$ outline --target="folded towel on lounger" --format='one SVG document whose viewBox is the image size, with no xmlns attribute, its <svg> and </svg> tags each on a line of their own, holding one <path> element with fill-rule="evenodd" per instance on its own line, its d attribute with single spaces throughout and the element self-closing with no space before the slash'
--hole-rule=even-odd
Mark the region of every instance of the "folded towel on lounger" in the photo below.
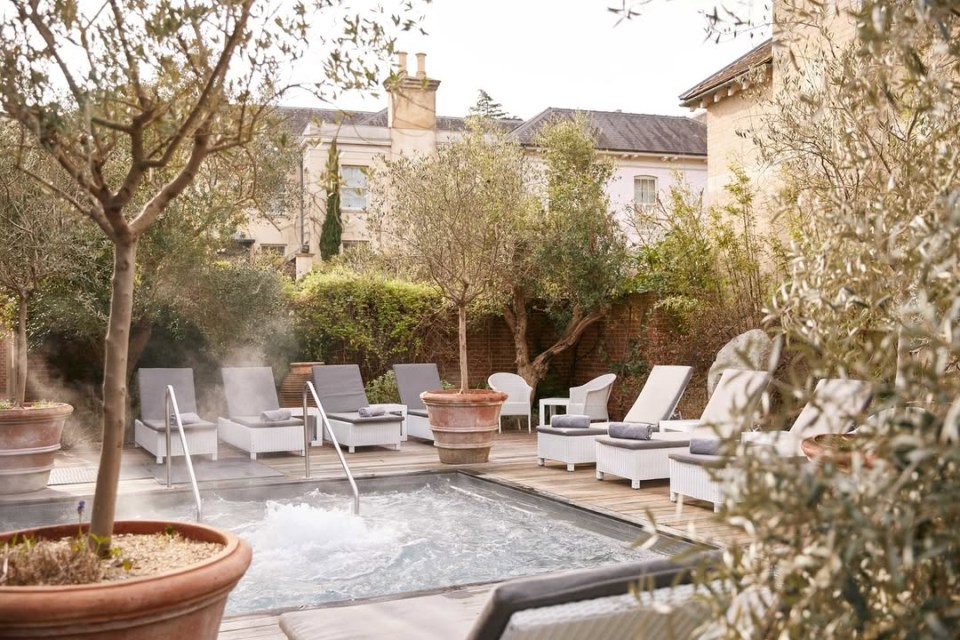
<svg viewBox="0 0 960 640">
<path fill-rule="evenodd" d="M 637 423 L 611 422 L 608 426 L 608 432 L 610 437 L 627 439 L 650 440 L 652 432 L 657 431 L 659 426 L 647 423 Z"/>
<path fill-rule="evenodd" d="M 278 409 L 274 410 L 266 410 L 261 413 L 260 419 L 265 422 L 281 422 L 290 419 L 291 415 L 291 411 L 288 409 Z"/>
<path fill-rule="evenodd" d="M 384 415 L 385 411 L 384 407 L 375 405 L 369 405 L 371 406 L 361 407 L 357 410 L 360 417 L 372 417 Z"/>
<path fill-rule="evenodd" d="M 181 424 L 184 425 L 197 424 L 203 421 L 196 412 L 183 412 L 180 414 Z M 176 426 L 176 415 L 171 413 L 170 417 L 171 425 Z"/>
<path fill-rule="evenodd" d="M 720 454 L 721 444 L 721 440 L 718 438 L 691 438 L 689 450 L 691 454 L 716 455 Z"/>
<path fill-rule="evenodd" d="M 588 415 L 570 414 L 552 415 L 550 426 L 553 428 L 590 428 L 590 419 Z"/>
</svg>

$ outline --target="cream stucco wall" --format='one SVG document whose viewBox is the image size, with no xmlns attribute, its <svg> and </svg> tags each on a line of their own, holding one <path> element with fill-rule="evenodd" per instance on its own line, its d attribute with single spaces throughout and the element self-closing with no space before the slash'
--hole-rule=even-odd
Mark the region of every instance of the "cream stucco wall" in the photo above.
<svg viewBox="0 0 960 640">
<path fill-rule="evenodd" d="M 735 166 L 743 168 L 756 191 L 755 209 L 759 228 L 769 229 L 769 217 L 764 215 L 778 184 L 776 169 L 763 161 L 754 140 L 755 136 L 762 135 L 765 119 L 769 114 L 772 104 L 772 87 L 767 76 L 766 80 L 714 103 L 706 109 L 708 155 L 705 205 L 710 206 L 723 206 L 730 199 L 724 188 L 733 181 L 731 168 Z"/>
<path fill-rule="evenodd" d="M 607 187 L 607 191 L 611 206 L 631 242 L 637 241 L 638 237 L 630 221 L 634 198 L 634 178 L 641 176 L 648 176 L 656 178 L 658 199 L 664 199 L 675 184 L 684 183 L 694 193 L 703 193 L 707 185 L 708 170 L 706 158 L 699 157 L 679 158 L 663 158 L 652 156 L 644 157 L 623 157 L 615 158 L 616 166 L 613 177 Z"/>
</svg>

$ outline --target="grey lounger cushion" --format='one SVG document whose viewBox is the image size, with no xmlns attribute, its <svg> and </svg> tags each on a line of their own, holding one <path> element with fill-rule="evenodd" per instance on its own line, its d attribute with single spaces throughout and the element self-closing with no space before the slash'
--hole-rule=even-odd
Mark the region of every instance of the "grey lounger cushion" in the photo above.
<svg viewBox="0 0 960 640">
<path fill-rule="evenodd" d="M 730 460 L 727 456 L 685 453 L 670 453 L 669 458 L 683 463 L 706 467 L 718 468 L 726 465 Z"/>
<path fill-rule="evenodd" d="M 224 392 L 227 404 L 228 416 L 241 416 L 245 417 L 258 416 L 264 411 L 279 409 L 279 403 L 276 390 L 276 385 L 271 367 L 237 367 L 221 369 L 224 385 Z"/>
<path fill-rule="evenodd" d="M 570 571 L 509 581 L 495 588 L 479 618 L 468 636 L 468 640 L 489 640 L 500 639 L 513 613 L 525 610 L 628 593 L 630 588 L 642 578 L 644 587 L 664 588 L 676 584 L 689 582 L 694 559 L 686 566 L 665 559 L 661 560 L 621 563 L 602 567 Z M 705 562 L 715 561 L 719 556 L 705 553 L 696 559 Z"/>
<path fill-rule="evenodd" d="M 142 422 L 163 423 L 165 415 L 165 392 L 168 385 L 173 386 L 178 406 L 182 416 L 187 413 L 197 413 L 193 370 L 189 368 L 140 368 L 138 372 L 138 385 L 140 400 L 140 414 Z"/>
<path fill-rule="evenodd" d="M 354 364 L 345 365 L 329 365 L 313 366 L 312 380 L 323 408 L 326 413 L 355 413 L 362 407 L 369 406 L 360 371 L 359 366 Z"/>
<path fill-rule="evenodd" d="M 338 412 L 334 413 L 327 413 L 328 419 L 357 424 L 371 423 L 380 424 L 392 422 L 402 422 L 404 417 L 391 413 L 387 413 L 374 416 L 362 416 L 357 412 Z"/>
<path fill-rule="evenodd" d="M 426 411 L 426 407 L 420 397 L 421 392 L 432 390 L 438 390 L 443 388 L 436 364 L 432 363 L 425 363 L 421 364 L 394 364 L 393 368 L 395 375 L 401 403 L 407 406 L 409 414 L 418 415 L 415 411 Z"/>
<path fill-rule="evenodd" d="M 209 429 L 216 429 L 217 424 L 203 420 L 198 421 L 200 422 L 182 423 L 185 431 Z M 163 420 L 152 420 L 142 419 L 141 422 L 150 429 L 161 432 L 165 430 L 165 424 Z M 171 420 L 171 429 L 172 433 L 177 433 L 176 421 Z"/>
<path fill-rule="evenodd" d="M 303 421 L 298 418 L 291 418 L 279 421 L 265 421 L 261 419 L 260 415 L 254 415 L 252 416 L 230 416 L 228 420 L 252 428 L 269 428 L 278 427 L 299 426 L 303 426 Z"/>
<path fill-rule="evenodd" d="M 425 418 L 429 418 L 428 413 L 425 409 L 423 410 L 415 409 L 417 410 L 410 410 L 408 407 L 408 415 L 416 416 Z"/>
<path fill-rule="evenodd" d="M 612 446 L 634 450 L 659 449 L 666 449 L 673 448 L 685 450 L 689 447 L 689 440 L 642 440 L 622 438 L 615 438 L 608 436 L 602 436 L 597 438 L 597 442 Z"/>
<path fill-rule="evenodd" d="M 572 437 L 591 436 L 599 436 L 608 434 L 606 430 L 598 427 L 584 428 L 559 429 L 557 428 L 544 426 L 537 428 L 538 433 Z"/>
</svg>

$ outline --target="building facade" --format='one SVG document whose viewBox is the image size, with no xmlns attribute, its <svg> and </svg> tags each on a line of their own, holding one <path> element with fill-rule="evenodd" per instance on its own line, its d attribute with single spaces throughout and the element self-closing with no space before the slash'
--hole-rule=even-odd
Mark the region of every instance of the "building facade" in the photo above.
<svg viewBox="0 0 960 640">
<path fill-rule="evenodd" d="M 276 252 L 298 263 L 297 275 L 308 271 L 318 250 L 325 209 L 328 158 L 331 141 L 335 140 L 338 148 L 343 250 L 362 244 L 376 245 L 377 236 L 371 220 L 368 172 L 386 158 L 432 153 L 438 146 L 461 135 L 466 126 L 465 118 L 436 115 L 436 94 L 442 82 L 427 77 L 424 54 L 417 54 L 416 72 L 407 73 L 407 54 L 399 53 L 397 81 L 387 85 L 388 107 L 378 112 L 352 112 L 321 109 L 281 109 L 289 129 L 301 142 L 301 165 L 297 180 L 302 191 L 302 206 L 266 219 L 252 218 L 242 240 L 255 250 Z M 707 185 L 707 129 L 701 121 L 692 118 L 611 112 L 584 111 L 598 132 L 597 149 L 614 160 L 615 174 L 607 189 L 612 207 L 629 233 L 629 210 L 634 206 L 650 206 L 679 179 L 697 193 Z M 554 118 L 572 118 L 577 110 L 548 108 L 530 120 L 502 119 L 497 122 L 521 143 L 535 160 L 538 151 L 533 141 L 539 128 Z"/>
</svg>

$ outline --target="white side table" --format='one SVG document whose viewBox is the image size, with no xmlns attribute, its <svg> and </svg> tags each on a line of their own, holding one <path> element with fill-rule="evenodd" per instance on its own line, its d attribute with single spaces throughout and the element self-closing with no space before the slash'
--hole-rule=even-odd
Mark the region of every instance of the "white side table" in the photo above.
<svg viewBox="0 0 960 640">
<path fill-rule="evenodd" d="M 323 433 L 322 429 L 319 425 L 320 421 L 320 416 L 319 409 L 315 407 L 308 407 L 308 413 L 313 431 L 313 436 L 311 442 L 311 446 L 322 446 L 323 442 Z M 291 417 L 303 418 L 303 411 L 302 407 L 290 407 Z"/>
<path fill-rule="evenodd" d="M 387 413 L 399 413 L 403 419 L 401 423 L 401 441 L 407 441 L 407 407 L 405 404 L 395 403 L 379 403 L 374 406 L 383 407 Z"/>
<path fill-rule="evenodd" d="M 541 399 L 539 403 L 539 426 L 547 426 L 555 412 L 557 407 L 562 407 L 566 409 L 569 405 L 570 399 L 565 397 L 551 397 Z M 549 406 L 549 417 L 546 412 Z"/>
</svg>

